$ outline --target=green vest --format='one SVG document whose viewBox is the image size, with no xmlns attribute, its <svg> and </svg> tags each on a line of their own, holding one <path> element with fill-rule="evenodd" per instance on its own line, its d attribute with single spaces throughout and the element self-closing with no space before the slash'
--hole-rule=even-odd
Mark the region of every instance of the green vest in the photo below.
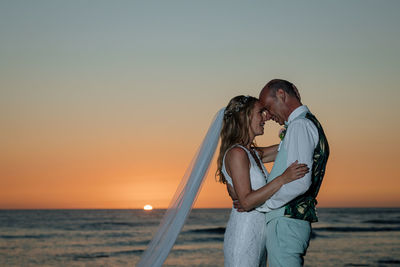
<svg viewBox="0 0 400 267">
<path fill-rule="evenodd" d="M 322 127 L 317 119 L 310 113 L 308 113 L 304 116 L 308 119 L 315 125 L 318 131 L 319 139 L 318 143 L 314 151 L 313 156 L 313 163 L 312 167 L 310 171 L 312 171 L 311 178 L 311 185 L 307 191 L 303 194 L 297 197 L 284 206 L 284 210 L 285 208 L 284 215 L 287 217 L 297 219 L 305 220 L 311 222 L 316 222 L 318 221 L 316 209 L 317 200 L 316 199 L 318 193 L 324 176 L 327 162 L 329 155 L 329 146 L 324 132 Z"/>
</svg>

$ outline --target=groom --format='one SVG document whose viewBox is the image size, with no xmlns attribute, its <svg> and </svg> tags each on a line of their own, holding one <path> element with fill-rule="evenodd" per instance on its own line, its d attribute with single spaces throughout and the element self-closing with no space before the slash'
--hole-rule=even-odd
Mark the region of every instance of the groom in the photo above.
<svg viewBox="0 0 400 267">
<path fill-rule="evenodd" d="M 285 185 L 256 210 L 266 213 L 268 263 L 270 267 L 290 267 L 303 266 L 303 259 L 309 244 L 311 229 L 311 223 L 317 221 L 316 208 L 316 199 L 324 174 L 329 152 L 329 146 L 323 130 L 319 122 L 301 102 L 299 93 L 294 85 L 286 80 L 274 79 L 267 83 L 260 93 L 259 99 L 261 103 L 271 116 L 274 121 L 284 126 L 283 132 L 274 165 L 267 180 L 267 184 L 280 175 L 296 160 L 300 163 L 306 163 L 311 170 L 302 178 Z M 234 207 L 238 207 L 237 202 Z"/>
</svg>

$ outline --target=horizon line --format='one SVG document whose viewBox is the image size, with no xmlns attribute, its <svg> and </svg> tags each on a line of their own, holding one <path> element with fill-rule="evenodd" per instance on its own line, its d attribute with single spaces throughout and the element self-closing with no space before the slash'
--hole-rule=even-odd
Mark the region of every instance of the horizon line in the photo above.
<svg viewBox="0 0 400 267">
<path fill-rule="evenodd" d="M 24 211 L 33 210 L 31 211 L 38 210 L 145 210 L 142 208 L 0 208 L 0 211 L 4 211 L 17 210 Z M 377 208 L 400 208 L 400 206 L 351 206 L 343 207 L 337 206 L 339 207 L 319 207 L 316 209 L 352 209 L 356 208 L 360 209 L 364 208 L 366 209 Z M 229 207 L 202 207 L 200 208 L 192 208 L 192 210 L 213 209 L 233 209 Z M 150 212 L 156 210 L 166 210 L 169 208 L 154 208 L 151 210 L 147 210 L 147 212 Z"/>
</svg>

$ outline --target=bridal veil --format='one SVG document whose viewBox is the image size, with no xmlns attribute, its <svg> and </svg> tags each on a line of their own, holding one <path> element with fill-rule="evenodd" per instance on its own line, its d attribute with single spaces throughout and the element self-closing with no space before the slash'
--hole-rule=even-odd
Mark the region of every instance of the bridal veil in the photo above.
<svg viewBox="0 0 400 267">
<path fill-rule="evenodd" d="M 215 116 L 211 124 L 203 141 L 185 173 L 163 218 L 157 230 L 137 265 L 139 267 L 146 267 L 150 266 L 154 267 L 161 266 L 164 262 L 173 246 L 191 210 L 194 201 L 199 193 L 201 185 L 208 172 L 209 167 L 217 146 L 222 125 L 225 108 L 222 108 Z"/>
</svg>

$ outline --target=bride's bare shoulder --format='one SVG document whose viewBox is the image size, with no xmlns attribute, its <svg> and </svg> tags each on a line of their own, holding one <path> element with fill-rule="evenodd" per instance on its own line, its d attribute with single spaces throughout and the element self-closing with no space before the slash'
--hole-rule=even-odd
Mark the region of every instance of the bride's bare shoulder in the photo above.
<svg viewBox="0 0 400 267">
<path fill-rule="evenodd" d="M 225 160 L 228 163 L 234 163 L 232 164 L 239 163 L 248 163 L 249 161 L 247 153 L 242 147 L 237 146 L 232 148 L 227 152 Z"/>
</svg>

